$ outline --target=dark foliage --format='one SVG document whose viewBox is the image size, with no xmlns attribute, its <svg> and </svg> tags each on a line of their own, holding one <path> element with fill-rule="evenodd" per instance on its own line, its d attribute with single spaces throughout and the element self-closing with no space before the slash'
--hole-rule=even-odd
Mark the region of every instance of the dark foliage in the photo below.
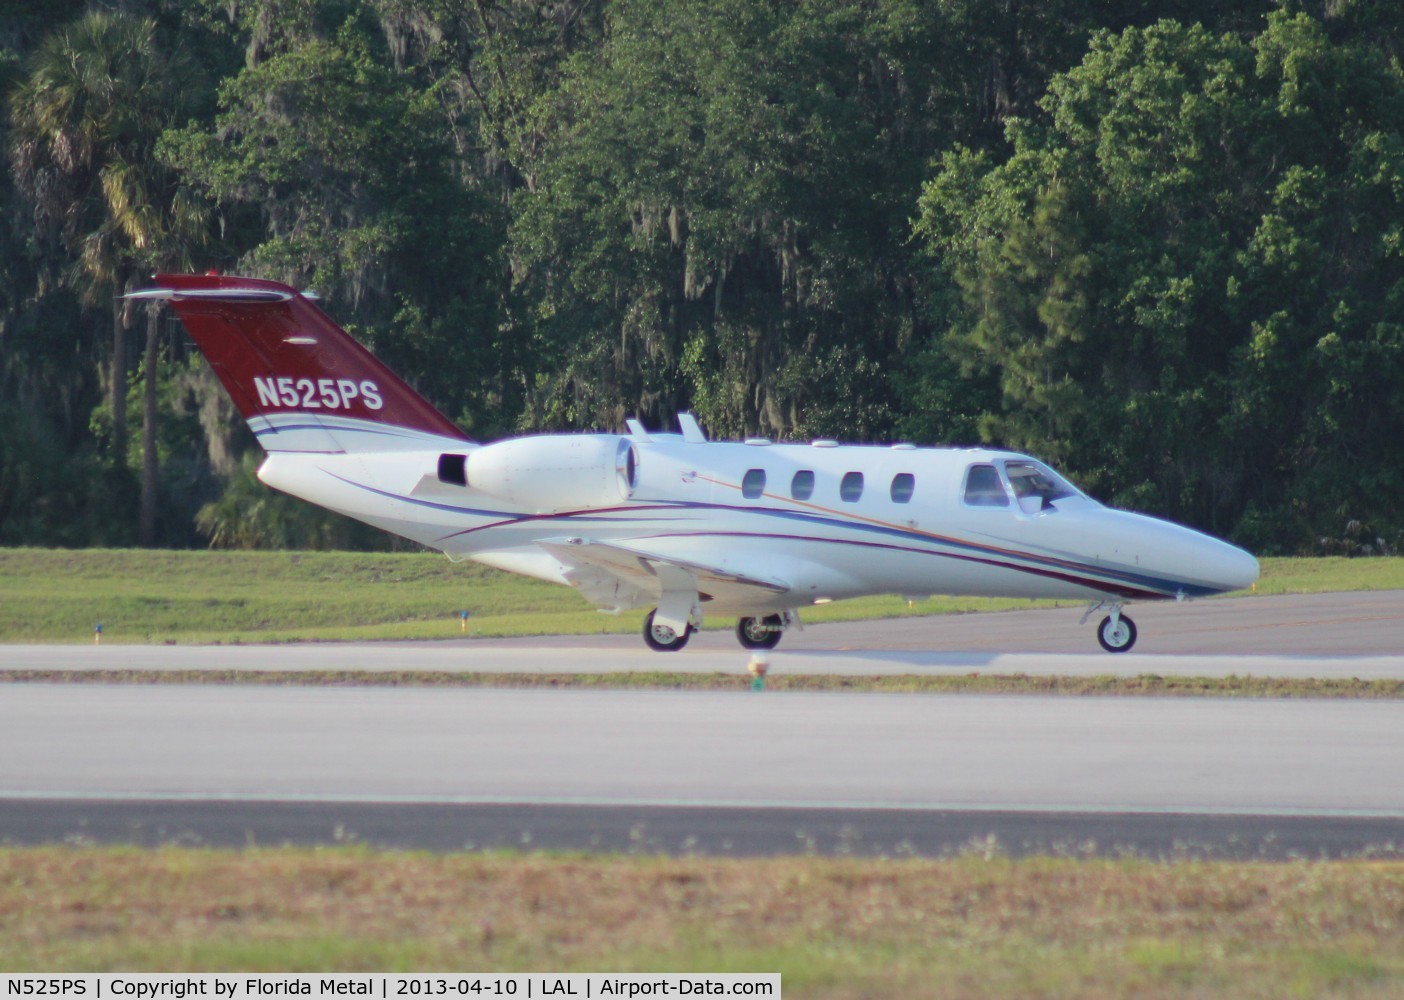
<svg viewBox="0 0 1404 1000">
<path fill-rule="evenodd" d="M 1269 551 L 1305 550 L 1363 523 L 1389 549 L 1404 535 L 1404 461 L 1404 82 L 1398 5 L 1359 0 L 1180 0 L 997 2 L 982 0 L 267 0 L 0 4 L 0 83 L 7 92 L 0 220 L 0 543 L 365 545 L 365 533 L 259 492 L 248 437 L 174 323 L 149 328 L 155 365 L 143 362 L 144 316 L 111 302 L 155 267 L 215 267 L 316 286 L 329 311 L 477 438 L 538 429 L 621 428 L 629 415 L 657 424 L 691 408 L 715 434 L 1004 444 L 1053 460 L 1104 499 L 1188 521 Z M 77 51 L 85 71 L 56 102 L 56 54 Z"/>
</svg>

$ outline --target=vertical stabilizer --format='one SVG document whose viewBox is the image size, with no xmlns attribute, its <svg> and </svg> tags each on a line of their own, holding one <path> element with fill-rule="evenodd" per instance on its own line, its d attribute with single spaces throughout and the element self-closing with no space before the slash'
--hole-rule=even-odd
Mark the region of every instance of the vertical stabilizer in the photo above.
<svg viewBox="0 0 1404 1000">
<path fill-rule="evenodd" d="M 435 447 L 447 439 L 460 443 L 470 440 L 451 422 L 294 288 L 272 281 L 234 276 L 158 274 L 158 287 L 134 293 L 132 297 L 167 300 L 193 338 L 263 446 L 268 452 L 350 452 Z"/>
</svg>

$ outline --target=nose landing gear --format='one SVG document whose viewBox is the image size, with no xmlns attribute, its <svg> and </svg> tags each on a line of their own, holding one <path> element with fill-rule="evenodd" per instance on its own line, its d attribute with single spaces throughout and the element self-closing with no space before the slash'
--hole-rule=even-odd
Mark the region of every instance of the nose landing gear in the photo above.
<svg viewBox="0 0 1404 1000">
<path fill-rule="evenodd" d="M 1111 615 L 1104 619 L 1098 629 L 1097 635 L 1099 643 L 1106 652 L 1116 653 L 1127 652 L 1134 644 L 1137 637 L 1137 630 L 1135 624 L 1129 617 L 1123 615 L 1115 619 Z"/>
<path fill-rule="evenodd" d="M 1102 648 L 1109 653 L 1121 653 L 1130 650 L 1135 644 L 1137 637 L 1137 629 L 1133 620 L 1122 613 L 1122 603 L 1111 604 L 1111 613 L 1101 621 L 1097 629 L 1097 639 Z M 1105 601 L 1090 606 L 1083 618 L 1083 623 L 1096 612 L 1108 606 Z"/>
</svg>

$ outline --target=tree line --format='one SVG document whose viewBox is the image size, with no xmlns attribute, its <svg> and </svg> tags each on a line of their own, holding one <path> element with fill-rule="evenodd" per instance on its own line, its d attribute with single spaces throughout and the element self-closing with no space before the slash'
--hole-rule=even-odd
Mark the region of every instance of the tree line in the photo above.
<svg viewBox="0 0 1404 1000">
<path fill-rule="evenodd" d="M 0 544 L 374 545 L 369 533 L 267 491 L 254 480 L 258 451 L 180 328 L 158 309 L 119 298 L 158 270 L 192 268 L 267 276 L 319 291 L 329 312 L 476 438 L 545 429 L 620 429 L 631 415 L 657 427 L 692 409 L 714 435 L 1004 445 L 1049 459 L 1100 499 L 1203 526 L 1263 552 L 1394 550 L 1404 529 L 1404 165 L 1404 11 L 1389 0 L 714 0 L 57 0 L 44 5 L 0 3 L 4 165 L 0 195 Z"/>
</svg>

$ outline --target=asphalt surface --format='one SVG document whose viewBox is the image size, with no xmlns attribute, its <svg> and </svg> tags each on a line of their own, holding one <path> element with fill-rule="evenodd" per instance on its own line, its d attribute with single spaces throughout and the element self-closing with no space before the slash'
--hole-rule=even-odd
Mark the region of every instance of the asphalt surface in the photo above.
<svg viewBox="0 0 1404 1000">
<path fill-rule="evenodd" d="M 892 813 L 965 815 L 964 824 L 937 838 L 944 851 L 971 839 L 971 816 L 1018 813 L 1048 836 L 1093 840 L 1106 849 L 1159 850 L 1171 816 L 1186 839 L 1209 845 L 1226 830 L 1241 838 L 1263 829 L 1297 837 L 1328 822 L 1355 831 L 1354 851 L 1404 844 L 1404 702 L 713 693 L 520 690 L 61 685 L 8 685 L 0 712 L 0 800 L 10 800 L 0 839 L 20 839 L 15 814 L 72 815 L 54 807 L 85 804 L 85 816 L 104 816 L 114 803 L 245 805 L 244 839 L 265 843 L 300 839 L 306 832 L 266 825 L 270 815 L 291 819 L 290 805 L 320 809 L 321 840 L 364 836 L 355 806 L 402 807 L 405 836 L 421 846 L 500 840 L 504 833 L 466 831 L 460 819 L 478 807 L 515 807 L 506 823 L 529 834 L 544 806 L 559 826 L 573 809 L 670 810 L 690 823 L 685 835 L 673 826 L 662 847 L 724 850 L 736 826 L 770 831 L 748 850 L 799 850 L 801 827 L 776 812 L 808 811 L 875 844 L 914 840 L 926 821 L 897 838 Z M 581 812 L 575 847 L 588 849 L 599 832 Z M 86 831 L 62 822 L 45 837 L 98 836 L 92 821 Z M 424 807 L 457 807 L 439 816 L 449 829 L 427 830 Z M 1296 839 L 1293 850 L 1315 854 L 1327 843 Z M 1140 817 L 1123 823 L 1096 821 L 1097 816 Z M 1003 836 L 1029 839 L 1027 827 Z"/>
<path fill-rule="evenodd" d="M 1399 820 L 1389 818 L 993 811 L 772 809 L 510 804 L 123 800 L 0 800 L 0 844 L 123 844 L 150 847 L 177 845 L 242 849 L 253 846 L 357 844 L 388 850 L 472 851 L 479 850 L 544 850 L 749 857 L 796 855 L 880 857 L 942 857 L 994 850 L 1013 857 L 1029 855 L 1259 860 L 1404 857 L 1404 838 Z"/>
<path fill-rule="evenodd" d="M 85 842 L 242 844 L 363 842 L 385 847 L 454 850 L 502 847 L 723 854 L 828 853 L 937 855 L 966 849 L 1280 858 L 1404 854 L 1404 702 L 715 693 L 303 688 L 15 684 L 0 687 L 0 843 Z M 1142 643 L 1133 654 L 1102 655 L 1074 610 L 823 626 L 789 634 L 771 661 L 775 671 L 906 672 L 937 670 L 1294 674 L 1298 676 L 1404 676 L 1404 659 L 1391 653 L 1404 613 L 1404 595 L 1380 593 L 1136 607 Z M 744 669 L 746 657 L 729 636 L 703 633 L 680 655 L 649 654 L 630 638 L 264 647 L 0 647 L 0 666 L 58 669 L 181 667 L 467 669 Z"/>
<path fill-rule="evenodd" d="M 864 675 L 943 671 L 1044 675 L 1139 674 L 1226 676 L 1404 678 L 1404 591 L 1293 595 L 1132 606 L 1141 637 L 1133 651 L 1114 655 L 1101 651 L 1093 634 L 1101 613 L 1082 625 L 1082 609 L 1068 608 L 814 625 L 788 632 L 769 658 L 774 673 Z M 63 670 L 119 669 L 128 670 L 227 669 L 514 672 L 523 673 L 642 671 L 743 672 L 750 658 L 729 631 L 696 633 L 683 651 L 661 655 L 647 650 L 638 636 L 582 636 L 453 640 L 429 642 L 325 643 L 272 646 L 0 645 L 0 668 Z"/>
</svg>

